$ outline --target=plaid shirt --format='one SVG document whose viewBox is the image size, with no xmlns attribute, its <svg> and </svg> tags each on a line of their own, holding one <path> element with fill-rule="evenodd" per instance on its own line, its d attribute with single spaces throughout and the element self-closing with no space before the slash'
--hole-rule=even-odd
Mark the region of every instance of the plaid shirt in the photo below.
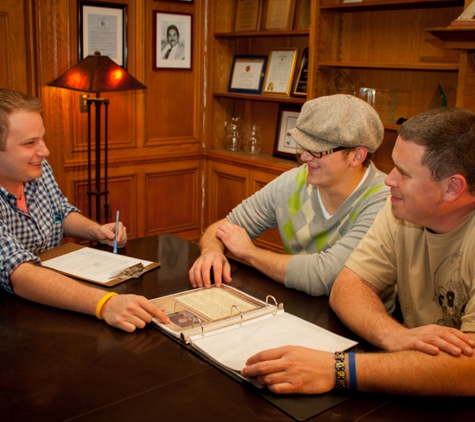
<svg viewBox="0 0 475 422">
<path fill-rule="evenodd" d="M 33 181 L 25 183 L 24 192 L 26 201 L 29 211 L 29 216 L 17 207 L 17 198 L 0 185 L 0 234 L 1 238 L 0 249 L 0 286 L 9 292 L 13 293 L 9 280 L 10 276 L 17 266 L 24 262 L 31 261 L 40 266 L 42 261 L 35 254 L 59 246 L 63 238 L 63 223 L 68 214 L 72 212 L 80 212 L 77 208 L 70 205 L 66 197 L 62 193 L 54 178 L 52 170 L 45 158 L 42 163 L 42 176 Z"/>
</svg>

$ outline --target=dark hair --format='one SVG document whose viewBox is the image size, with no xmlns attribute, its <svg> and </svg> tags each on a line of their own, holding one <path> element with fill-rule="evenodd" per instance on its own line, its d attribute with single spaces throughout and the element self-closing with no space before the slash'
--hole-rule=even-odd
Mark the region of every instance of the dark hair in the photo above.
<svg viewBox="0 0 475 422">
<path fill-rule="evenodd" d="M 447 109 L 442 108 L 438 109 L 431 109 L 416 116 L 403 123 L 398 132 L 402 139 L 423 146 L 425 150 L 421 163 L 430 170 L 433 180 L 439 181 L 453 174 L 462 174 L 467 181 L 469 192 L 475 195 L 475 114 L 467 109 L 459 108 L 453 108 Z"/>
<path fill-rule="evenodd" d="M 174 29 L 176 32 L 178 36 L 179 39 L 180 35 L 180 34 L 178 29 L 176 25 L 170 25 L 169 27 L 168 25 L 167 32 L 167 36 L 168 38 L 168 34 L 171 29 Z"/>
<path fill-rule="evenodd" d="M 13 113 L 21 111 L 28 111 L 41 113 L 42 109 L 41 101 L 37 99 L 19 92 L 6 89 L 0 89 L 0 151 L 5 150 L 7 140 L 9 132 L 9 125 L 8 116 Z"/>
</svg>

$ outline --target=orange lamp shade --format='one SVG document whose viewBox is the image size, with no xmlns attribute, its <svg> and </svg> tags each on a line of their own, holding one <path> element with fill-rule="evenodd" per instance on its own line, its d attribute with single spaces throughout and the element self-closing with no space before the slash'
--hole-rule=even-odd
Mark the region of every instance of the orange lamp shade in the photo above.
<svg viewBox="0 0 475 422">
<path fill-rule="evenodd" d="M 93 56 L 89 55 L 83 60 L 64 73 L 48 85 L 74 90 L 89 92 L 103 92 L 146 89 L 145 86 L 107 56 L 103 56 L 97 51 Z"/>
</svg>

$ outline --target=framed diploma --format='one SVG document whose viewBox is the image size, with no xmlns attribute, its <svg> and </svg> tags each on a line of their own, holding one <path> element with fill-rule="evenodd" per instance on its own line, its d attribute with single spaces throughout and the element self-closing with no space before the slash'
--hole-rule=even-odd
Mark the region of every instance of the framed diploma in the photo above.
<svg viewBox="0 0 475 422">
<path fill-rule="evenodd" d="M 267 60 L 267 56 L 253 55 L 235 55 L 234 57 L 229 80 L 228 92 L 233 92 L 257 94 L 261 93 L 263 81 L 266 69 Z"/>
<path fill-rule="evenodd" d="M 307 90 L 308 68 L 308 48 L 305 48 L 302 56 L 296 82 L 294 89 L 293 95 L 298 96 L 307 96 Z"/>
<path fill-rule="evenodd" d="M 287 30 L 291 29 L 295 2 L 294 0 L 267 0 L 264 27 L 265 30 Z"/>
<path fill-rule="evenodd" d="M 297 159 L 296 152 L 297 145 L 291 137 L 287 135 L 287 132 L 295 127 L 298 116 L 299 117 L 301 106 L 283 105 L 279 107 L 278 124 L 276 132 L 276 140 L 275 140 L 273 156 L 284 158 Z"/>
<path fill-rule="evenodd" d="M 296 65 L 298 50 L 297 48 L 272 50 L 269 56 L 269 64 L 266 73 L 262 94 L 290 96 L 291 88 Z"/>
<path fill-rule="evenodd" d="M 79 61 L 98 51 L 104 56 L 108 56 L 116 63 L 125 69 L 127 60 L 126 31 L 126 5 L 82 1 L 78 3 L 79 5 L 79 20 L 78 51 Z"/>
<path fill-rule="evenodd" d="M 236 2 L 236 11 L 235 30 L 236 32 L 245 31 L 258 31 L 258 25 L 260 12 L 261 0 L 240 0 Z"/>
</svg>

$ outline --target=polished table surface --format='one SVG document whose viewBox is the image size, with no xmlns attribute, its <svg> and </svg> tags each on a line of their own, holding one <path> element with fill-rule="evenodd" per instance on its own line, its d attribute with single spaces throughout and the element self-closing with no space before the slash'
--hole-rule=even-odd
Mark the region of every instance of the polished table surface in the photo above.
<svg viewBox="0 0 475 422">
<path fill-rule="evenodd" d="M 131 334 L 119 331 L 92 317 L 42 306 L 0 291 L 0 421 L 159 421 L 290 421 L 295 420 L 258 395 L 151 326 Z M 444 399 L 397 397 L 380 394 L 354 393 L 346 400 L 309 420 L 314 421 L 422 421 L 473 420 L 475 401 L 471 399 Z M 127 281 L 110 289 L 119 293 L 134 293 L 153 298 L 189 289 L 188 270 L 200 252 L 195 245 L 170 234 L 131 240 L 120 253 L 161 263 L 161 267 L 145 274 L 140 278 Z M 284 304 L 286 311 L 344 336 L 358 340 L 356 336 L 345 328 L 329 308 L 327 298 L 315 298 L 279 285 L 248 266 L 232 261 L 233 286 L 263 301 L 269 293 Z M 362 342 L 359 348 L 369 347 Z"/>
</svg>

